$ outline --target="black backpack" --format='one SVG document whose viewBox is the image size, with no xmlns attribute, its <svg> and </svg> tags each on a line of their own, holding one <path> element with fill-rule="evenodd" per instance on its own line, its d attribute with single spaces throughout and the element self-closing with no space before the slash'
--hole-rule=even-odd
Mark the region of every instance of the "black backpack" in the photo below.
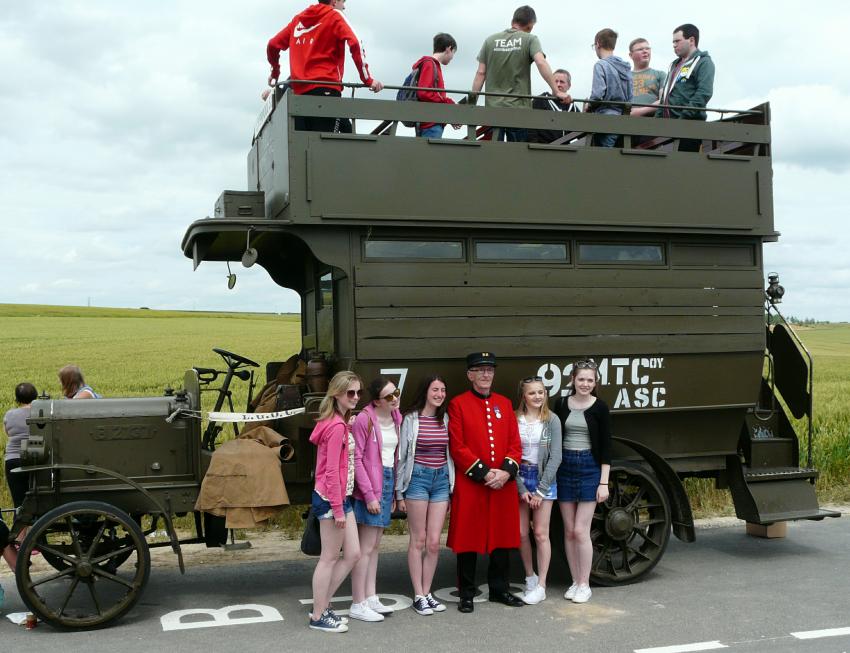
<svg viewBox="0 0 850 653">
<path fill-rule="evenodd" d="M 414 68 L 404 80 L 401 86 L 408 87 L 418 87 L 422 68 L 424 61 L 420 66 Z M 418 101 L 418 91 L 411 89 L 402 89 L 397 92 L 397 101 Z M 407 127 L 416 127 L 418 122 L 402 121 L 402 124 Z M 436 64 L 432 61 L 434 68 L 434 79 L 436 84 L 437 75 Z"/>
</svg>

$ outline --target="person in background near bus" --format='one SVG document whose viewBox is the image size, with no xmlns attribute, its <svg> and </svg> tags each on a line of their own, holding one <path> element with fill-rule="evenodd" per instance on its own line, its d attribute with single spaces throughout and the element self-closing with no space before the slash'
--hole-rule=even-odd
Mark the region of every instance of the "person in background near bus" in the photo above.
<svg viewBox="0 0 850 653">
<path fill-rule="evenodd" d="M 310 442 L 317 446 L 315 481 L 311 509 L 320 522 L 321 554 L 312 578 L 313 606 L 308 627 L 325 632 L 344 632 L 348 630 L 347 619 L 338 617 L 329 606 L 330 600 L 342 582 L 360 558 L 360 549 L 357 528 L 349 498 L 353 491 L 355 478 L 355 442 L 349 426 L 351 415 L 360 398 L 362 382 L 358 375 L 349 371 L 343 371 L 334 375 L 329 384 L 327 392 L 320 405 L 318 421 L 310 437 Z M 338 556 L 342 548 L 343 556 Z"/>
<path fill-rule="evenodd" d="M 451 504 L 451 516 L 447 544 L 456 553 L 459 602 L 458 611 L 470 614 L 474 609 L 473 598 L 476 592 L 475 573 L 478 554 L 489 554 L 488 580 L 490 601 L 513 607 L 524 606 L 523 601 L 509 592 L 509 552 L 519 546 L 519 504 L 515 481 L 522 452 L 517 423 L 510 400 L 492 392 L 496 363 L 495 356 L 489 352 L 478 352 L 467 355 L 467 376 L 472 386 L 470 390 L 452 399 L 448 408 L 451 457 L 462 474 L 458 474 Z"/>
<path fill-rule="evenodd" d="M 651 48 L 649 42 L 644 38 L 635 38 L 629 45 L 629 56 L 633 63 L 632 77 L 633 81 L 633 102 L 644 104 L 658 104 L 659 99 L 665 76 L 664 72 L 649 67 L 651 59 Z M 657 107 L 651 106 L 649 107 L 632 107 L 630 115 L 635 116 L 654 116 Z"/>
<path fill-rule="evenodd" d="M 548 409 L 548 393 L 541 376 L 524 378 L 520 383 L 516 414 L 522 447 L 522 459 L 517 477 L 517 484 L 520 500 L 519 508 L 520 552 L 525 571 L 526 590 L 520 597 L 526 604 L 533 605 L 545 600 L 548 568 L 551 560 L 551 549 L 549 529 L 552 506 L 557 497 L 556 477 L 562 458 L 562 442 L 560 419 Z M 533 521 L 533 532 L 537 549 L 538 574 L 534 574 L 529 528 L 529 521 Z"/>
<path fill-rule="evenodd" d="M 624 106 L 608 104 L 603 101 L 630 102 L 632 98 L 632 75 L 628 63 L 614 55 L 618 34 L 610 28 L 604 28 L 596 34 L 593 47 L 598 60 L 594 65 L 591 92 L 586 110 L 594 113 L 608 115 L 623 115 Z M 598 133 L 593 135 L 593 144 L 600 147 L 614 147 L 618 138 L 618 134 L 604 134 Z"/>
<path fill-rule="evenodd" d="M 441 66 L 448 65 L 453 59 L 457 50 L 457 43 L 451 35 L 446 33 L 438 33 L 433 40 L 433 54 L 429 56 L 423 56 L 413 64 L 412 69 L 420 68 L 418 87 L 446 89 Z M 416 136 L 430 138 L 441 138 L 446 125 L 435 123 L 419 123 L 416 128 Z M 448 97 L 445 92 L 419 90 L 417 94 L 417 101 L 424 102 L 454 104 L 454 100 Z M 454 125 L 455 129 L 459 129 L 459 125 Z"/>
<path fill-rule="evenodd" d="M 565 598 L 576 603 L 586 603 L 591 597 L 589 579 L 593 550 L 590 534 L 592 520 L 597 504 L 607 499 L 611 457 L 611 442 L 609 410 L 605 402 L 596 396 L 596 389 L 599 378 L 596 362 L 588 359 L 578 361 L 572 365 L 570 388 L 572 392 L 558 401 L 555 411 L 563 426 L 563 459 L 557 474 L 558 498 L 565 531 L 565 546 L 568 563 L 573 582 L 565 594 Z"/>
<path fill-rule="evenodd" d="M 397 500 L 407 513 L 410 538 L 408 553 L 408 565 L 415 596 L 413 608 L 420 616 L 446 611 L 446 606 L 431 595 L 431 586 L 435 573 L 441 545 L 440 540 L 454 483 L 455 470 L 449 451 L 448 421 L 445 382 L 441 376 L 433 375 L 423 379 L 410 406 L 405 413 L 401 428 L 396 494 Z"/>
<path fill-rule="evenodd" d="M 395 472 L 397 464 L 401 415 L 398 409 L 400 392 L 394 383 L 380 375 L 369 384 L 370 401 L 356 418 L 352 430 L 355 441 L 355 482 L 353 508 L 358 527 L 361 556 L 352 571 L 352 604 L 348 616 L 367 622 L 384 621 L 384 614 L 391 614 L 393 610 L 380 602 L 376 589 L 376 581 L 380 542 L 384 529 L 390 525 L 391 515 L 395 508 Z"/>
<path fill-rule="evenodd" d="M 486 85 L 487 93 L 507 93 L 527 96 L 531 94 L 530 63 L 535 63 L 541 76 L 550 88 L 554 96 L 565 103 L 571 102 L 571 96 L 557 87 L 550 65 L 547 61 L 538 38 L 531 33 L 537 21 L 536 12 L 527 4 L 515 10 L 510 28 L 486 37 L 478 56 L 479 66 L 472 84 L 473 98 Z M 532 105 L 530 99 L 494 96 L 488 95 L 485 100 L 486 107 L 528 108 Z M 499 140 L 524 142 L 528 139 L 527 130 L 522 128 L 499 128 Z"/>
<path fill-rule="evenodd" d="M 554 96 L 547 92 L 535 98 L 532 102 L 532 108 L 538 110 L 545 110 L 559 112 L 579 112 L 578 106 L 572 102 L 563 103 Z M 546 130 L 528 129 L 528 141 L 534 143 L 551 143 L 563 137 L 567 133 L 562 130 Z M 556 86 L 560 90 L 566 93 L 571 89 L 571 75 L 566 69 L 556 69 L 553 74 Z"/>
<path fill-rule="evenodd" d="M 376 93 L 383 89 L 383 84 L 372 77 L 365 59 L 362 44 L 344 16 L 345 0 L 318 0 L 317 4 L 311 5 L 295 16 L 289 24 L 269 41 L 267 47 L 267 57 L 272 70 L 267 83 L 274 88 L 277 84 L 280 73 L 279 57 L 282 50 L 290 50 L 290 79 L 303 80 L 315 80 L 310 83 L 294 83 L 290 86 L 295 94 L 315 95 L 325 97 L 341 97 L 342 88 L 339 84 L 343 78 L 345 58 L 345 45 L 347 44 L 362 82 Z M 352 132 L 351 124 L 348 119 L 309 117 L 296 117 L 295 129 L 313 131 Z"/>
<path fill-rule="evenodd" d="M 62 389 L 63 396 L 67 399 L 98 399 L 102 397 L 92 389 L 92 387 L 86 384 L 81 369 L 75 365 L 67 365 L 59 370 L 58 376 Z"/>
<path fill-rule="evenodd" d="M 4 458 L 4 468 L 5 478 L 10 491 L 14 507 L 18 508 L 22 503 L 29 486 L 29 475 L 25 472 L 10 473 L 12 469 L 21 466 L 21 443 L 29 434 L 29 428 L 26 421 L 30 414 L 32 402 L 37 398 L 38 393 L 34 385 L 28 382 L 21 382 L 15 388 L 15 400 L 18 406 L 9 410 L 5 413 L 3 420 L 4 429 L 8 438 Z"/>
<path fill-rule="evenodd" d="M 715 66 L 708 53 L 698 49 L 700 35 L 697 27 L 691 24 L 685 24 L 676 28 L 673 33 L 673 48 L 677 58 L 670 64 L 662 89 L 659 103 L 694 108 L 678 109 L 660 108 L 655 115 L 659 117 L 698 120 L 706 120 L 705 108 L 712 97 L 715 72 Z"/>
</svg>

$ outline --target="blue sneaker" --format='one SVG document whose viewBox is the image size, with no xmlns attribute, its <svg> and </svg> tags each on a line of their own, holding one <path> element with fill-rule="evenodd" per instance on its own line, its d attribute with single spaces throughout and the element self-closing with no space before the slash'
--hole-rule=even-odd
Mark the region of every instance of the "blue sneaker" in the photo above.
<svg viewBox="0 0 850 653">
<path fill-rule="evenodd" d="M 338 621 L 330 614 L 329 610 L 326 609 L 320 616 L 318 619 L 310 619 L 309 628 L 320 631 L 338 633 L 343 633 L 348 631 L 348 626 Z"/>
</svg>

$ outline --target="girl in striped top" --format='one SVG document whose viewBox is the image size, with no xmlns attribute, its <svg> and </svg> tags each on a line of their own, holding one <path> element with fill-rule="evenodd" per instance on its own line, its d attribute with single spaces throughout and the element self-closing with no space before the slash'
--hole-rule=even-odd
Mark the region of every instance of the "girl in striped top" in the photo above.
<svg viewBox="0 0 850 653">
<path fill-rule="evenodd" d="M 429 615 L 447 609 L 431 593 L 431 584 L 435 573 L 440 547 L 440 538 L 448 509 L 450 493 L 454 482 L 454 468 L 449 454 L 448 417 L 446 413 L 446 384 L 441 377 L 435 375 L 426 378 L 421 384 L 411 405 L 406 412 L 401 426 L 396 491 L 399 507 L 407 512 L 410 537 L 408 552 L 408 564 L 415 595 L 413 607 L 419 615 Z"/>
</svg>

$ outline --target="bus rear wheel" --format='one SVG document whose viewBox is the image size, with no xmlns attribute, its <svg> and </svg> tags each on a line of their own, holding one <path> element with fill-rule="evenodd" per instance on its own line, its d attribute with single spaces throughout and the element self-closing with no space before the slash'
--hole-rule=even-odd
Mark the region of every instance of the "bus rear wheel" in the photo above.
<svg viewBox="0 0 850 653">
<path fill-rule="evenodd" d="M 594 551 L 591 573 L 591 581 L 602 586 L 615 586 L 635 582 L 649 572 L 660 561 L 668 542 L 671 529 L 671 511 L 667 495 L 653 473 L 640 465 L 629 463 L 617 463 L 611 467 L 609 479 L 609 499 L 597 506 L 591 528 L 591 539 Z"/>
</svg>

